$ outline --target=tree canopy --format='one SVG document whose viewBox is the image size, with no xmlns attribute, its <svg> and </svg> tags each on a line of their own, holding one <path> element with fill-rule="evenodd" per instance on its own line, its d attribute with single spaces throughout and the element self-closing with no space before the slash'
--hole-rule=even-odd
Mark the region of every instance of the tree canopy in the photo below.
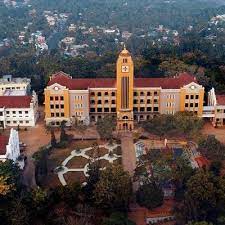
<svg viewBox="0 0 225 225">
<path fill-rule="evenodd" d="M 120 166 L 110 166 L 101 172 L 99 181 L 97 182 L 95 187 L 94 194 L 95 204 L 99 207 L 103 209 L 110 210 L 114 209 L 127 210 L 128 208 L 128 204 L 129 204 L 132 193 L 132 186 L 131 179 L 128 173 L 122 170 L 124 169 Z"/>
</svg>

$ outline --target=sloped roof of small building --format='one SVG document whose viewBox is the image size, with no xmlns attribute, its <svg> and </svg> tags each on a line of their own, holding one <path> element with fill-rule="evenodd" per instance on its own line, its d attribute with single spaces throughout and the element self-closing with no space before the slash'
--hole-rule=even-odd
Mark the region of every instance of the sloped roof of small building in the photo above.
<svg viewBox="0 0 225 225">
<path fill-rule="evenodd" d="M 30 104 L 32 100 L 32 97 L 30 96 L 0 96 L 0 108 L 4 108 L 2 107 L 9 108 L 30 108 Z"/>
</svg>

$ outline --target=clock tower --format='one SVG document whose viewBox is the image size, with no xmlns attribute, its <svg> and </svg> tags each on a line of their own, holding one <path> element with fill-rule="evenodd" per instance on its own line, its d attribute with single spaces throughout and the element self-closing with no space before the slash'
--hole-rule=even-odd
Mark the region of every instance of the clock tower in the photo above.
<svg viewBox="0 0 225 225">
<path fill-rule="evenodd" d="M 134 71 L 134 66 L 133 61 L 131 55 L 128 50 L 124 47 L 123 51 L 120 53 L 117 62 L 117 130 L 133 130 L 134 125 L 133 124 L 133 93 Z"/>
</svg>

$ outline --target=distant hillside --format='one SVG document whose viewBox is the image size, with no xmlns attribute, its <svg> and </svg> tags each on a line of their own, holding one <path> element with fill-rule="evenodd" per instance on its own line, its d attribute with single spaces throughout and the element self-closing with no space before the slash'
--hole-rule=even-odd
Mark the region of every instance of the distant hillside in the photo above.
<svg viewBox="0 0 225 225">
<path fill-rule="evenodd" d="M 35 9 L 41 12 L 44 10 L 57 10 L 61 12 L 69 12 L 73 14 L 73 18 L 79 21 L 95 25 L 116 25 L 121 28 L 125 28 L 132 31 L 132 29 L 139 28 L 147 29 L 152 26 L 156 26 L 162 24 L 171 28 L 181 30 L 190 25 L 203 24 L 208 22 L 211 17 L 219 13 L 225 13 L 225 7 L 221 6 L 225 4 L 225 0 L 140 0 L 142 1 L 134 0 L 84 0 L 69 1 L 67 0 L 31 0 L 31 3 Z M 81 12 L 80 16 L 77 15 Z"/>
</svg>

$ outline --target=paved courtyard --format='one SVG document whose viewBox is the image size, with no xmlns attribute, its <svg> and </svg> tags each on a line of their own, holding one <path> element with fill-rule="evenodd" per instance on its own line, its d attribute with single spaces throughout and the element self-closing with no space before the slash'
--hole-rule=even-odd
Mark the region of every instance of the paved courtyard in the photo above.
<svg viewBox="0 0 225 225">
<path fill-rule="evenodd" d="M 202 133 L 208 135 L 215 135 L 218 140 L 224 144 L 225 144 L 225 127 L 221 128 L 214 128 L 211 123 L 206 123 L 203 128 Z"/>
</svg>

